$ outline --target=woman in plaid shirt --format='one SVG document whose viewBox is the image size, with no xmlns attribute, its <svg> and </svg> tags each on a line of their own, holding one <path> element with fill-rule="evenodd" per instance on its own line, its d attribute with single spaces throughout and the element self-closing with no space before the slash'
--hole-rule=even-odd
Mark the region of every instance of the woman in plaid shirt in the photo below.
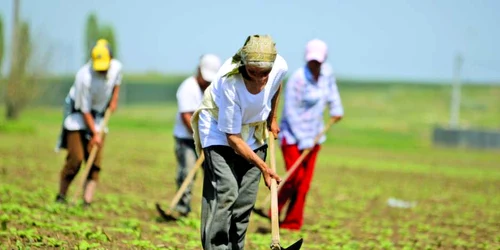
<svg viewBox="0 0 500 250">
<path fill-rule="evenodd" d="M 329 115 L 333 123 L 337 122 L 343 117 L 343 108 L 335 79 L 330 68 L 325 63 L 327 56 L 327 45 L 321 40 L 315 39 L 308 42 L 305 53 L 306 64 L 294 72 L 286 84 L 284 96 L 284 106 L 280 128 L 280 137 L 282 151 L 287 170 L 295 163 L 305 149 L 310 149 L 309 153 L 302 163 L 283 185 L 278 195 L 279 211 L 283 209 L 284 205 L 289 201 L 289 205 L 285 219 L 280 223 L 280 227 L 292 230 L 300 230 L 303 223 L 303 218 L 305 202 L 313 175 L 317 155 L 320 149 L 320 144 L 326 140 L 324 134 L 316 145 L 314 141 L 316 136 L 320 134 L 324 127 L 323 113 L 327 105 L 329 109 Z"/>
</svg>

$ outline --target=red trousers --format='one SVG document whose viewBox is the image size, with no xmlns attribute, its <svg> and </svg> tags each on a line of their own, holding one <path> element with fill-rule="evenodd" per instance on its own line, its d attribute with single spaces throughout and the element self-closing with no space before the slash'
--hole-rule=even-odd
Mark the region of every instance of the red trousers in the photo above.
<svg viewBox="0 0 500 250">
<path fill-rule="evenodd" d="M 286 181 L 278 194 L 278 210 L 280 213 L 288 201 L 289 203 L 284 220 L 280 223 L 280 227 L 293 230 L 300 230 L 303 224 L 303 219 L 306 197 L 313 177 L 315 164 L 318 153 L 320 149 L 320 145 L 315 145 L 299 166 L 294 172 Z M 287 171 L 291 168 L 300 156 L 302 151 L 298 149 L 297 144 L 293 144 L 287 145 L 286 141 L 283 137 L 281 147 Z"/>
</svg>

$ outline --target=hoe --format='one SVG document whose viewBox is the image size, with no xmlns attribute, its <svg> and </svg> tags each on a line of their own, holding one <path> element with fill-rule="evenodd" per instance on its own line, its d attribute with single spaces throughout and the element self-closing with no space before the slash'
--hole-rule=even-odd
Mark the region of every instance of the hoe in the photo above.
<svg viewBox="0 0 500 250">
<path fill-rule="evenodd" d="M 303 240 L 302 238 L 287 248 L 283 248 L 280 244 L 279 225 L 278 203 L 277 188 L 277 183 L 275 179 L 271 179 L 271 230 L 272 238 L 270 246 L 271 250 L 298 250 L 302 247 Z M 273 133 L 270 132 L 269 142 L 270 152 L 270 163 L 272 171 L 276 171 L 276 163 L 274 145 L 274 141 L 275 139 Z"/>
<path fill-rule="evenodd" d="M 278 192 L 280 191 L 284 184 L 287 180 L 299 167 L 310 151 L 310 149 L 307 149 L 302 152 L 300 156 L 287 172 L 281 183 L 278 186 Z M 264 204 L 266 204 L 260 208 L 253 208 L 253 211 L 257 214 L 263 217 L 268 217 L 267 212 L 266 210 L 271 200 L 271 194 L 266 197 Z M 317 135 L 314 141 L 314 144 L 317 144 L 321 138 L 328 130 L 332 124 L 330 121 L 320 133 L 321 134 Z"/>
<path fill-rule="evenodd" d="M 178 219 L 176 217 L 172 215 L 172 212 L 180 200 L 183 194 L 188 186 L 192 181 L 197 171 L 201 166 L 204 160 L 204 156 L 203 151 L 200 156 L 197 160 L 195 164 L 188 174 L 177 192 L 172 200 L 168 211 L 164 211 L 161 207 L 159 203 L 156 203 L 156 208 L 162 218 L 167 221 L 174 221 Z"/>
</svg>

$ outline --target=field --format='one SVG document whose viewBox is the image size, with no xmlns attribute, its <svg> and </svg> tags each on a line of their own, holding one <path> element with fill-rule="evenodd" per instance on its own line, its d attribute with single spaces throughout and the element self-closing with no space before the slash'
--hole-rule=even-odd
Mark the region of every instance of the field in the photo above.
<svg viewBox="0 0 500 250">
<path fill-rule="evenodd" d="M 307 202 L 305 224 L 301 232 L 281 231 L 282 246 L 287 246 L 303 236 L 304 242 L 303 249 L 500 249 L 500 151 L 444 148 L 433 147 L 431 140 L 433 126 L 446 124 L 448 120 L 449 87 L 421 85 L 341 85 L 340 89 L 346 113 L 345 119 L 328 131 L 328 139 L 321 149 L 315 174 Z M 62 109 L 58 107 L 34 107 L 27 110 L 19 121 L 9 123 L 0 119 L 0 249 L 200 249 L 199 236 L 200 199 L 203 173 L 199 172 L 195 182 L 193 206 L 194 211 L 189 217 L 176 222 L 162 222 L 154 209 L 154 202 L 160 201 L 166 209 L 175 192 L 175 163 L 172 133 L 175 110 L 173 102 L 143 106 L 122 106 L 110 121 L 110 132 L 107 138 L 101 179 L 94 203 L 90 209 L 55 204 L 54 200 L 58 187 L 58 178 L 65 155 L 64 151 L 57 154 L 53 151 L 60 128 Z M 500 128 L 500 87 L 468 86 L 463 91 L 461 122 L 462 126 Z M 248 249 L 269 249 L 271 237 L 269 233 L 262 233 L 260 228 L 270 228 L 268 221 L 252 215 L 246 243 Z M 387 206 L 390 198 L 416 202 L 415 207 L 407 208 Z M 261 181 L 257 207 L 261 204 L 269 191 Z M 279 174 L 284 174 L 281 154 L 277 154 Z M 75 181 L 68 196 L 77 188 Z"/>
</svg>

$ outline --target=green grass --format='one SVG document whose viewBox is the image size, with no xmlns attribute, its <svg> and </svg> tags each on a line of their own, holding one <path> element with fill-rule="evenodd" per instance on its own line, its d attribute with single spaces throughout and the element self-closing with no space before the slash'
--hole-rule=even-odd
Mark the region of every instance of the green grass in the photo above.
<svg viewBox="0 0 500 250">
<path fill-rule="evenodd" d="M 346 113 L 344 120 L 328 132 L 328 139 L 321 149 L 305 212 L 305 224 L 301 232 L 281 231 L 282 246 L 287 246 L 303 236 L 304 249 L 500 249 L 499 223 L 500 187 L 499 150 L 480 150 L 433 147 L 431 142 L 432 128 L 436 125 L 446 125 L 448 120 L 449 87 L 423 85 L 364 85 L 347 83 L 339 85 Z M 153 203 L 160 201 L 166 208 L 175 193 L 175 163 L 172 132 L 176 106 L 171 103 L 159 103 L 154 105 L 121 107 L 110 121 L 110 132 L 107 138 L 101 179 L 95 202 L 89 211 L 76 206 L 63 206 L 53 202 L 58 186 L 58 177 L 66 152 L 54 153 L 53 149 L 60 129 L 62 109 L 40 107 L 27 109 L 19 121 L 10 122 L 0 119 L 0 249 L 200 249 L 199 226 L 202 172 L 197 177 L 194 188 L 193 213 L 187 218 L 171 223 L 162 222 L 156 213 Z M 500 128 L 500 87 L 468 86 L 463 89 L 463 102 L 460 121 L 463 126 L 496 129 Z M 246 242 L 248 249 L 269 249 L 271 237 L 269 233 L 258 233 L 259 228 L 269 228 L 269 222 L 252 215 Z M 389 197 L 418 202 L 415 208 L 402 209 L 386 206 Z M 257 206 L 261 205 L 269 192 L 261 182 Z M 282 156 L 278 154 L 279 174 L 284 174 Z M 76 187 L 74 183 L 70 190 L 70 198 Z"/>
</svg>

